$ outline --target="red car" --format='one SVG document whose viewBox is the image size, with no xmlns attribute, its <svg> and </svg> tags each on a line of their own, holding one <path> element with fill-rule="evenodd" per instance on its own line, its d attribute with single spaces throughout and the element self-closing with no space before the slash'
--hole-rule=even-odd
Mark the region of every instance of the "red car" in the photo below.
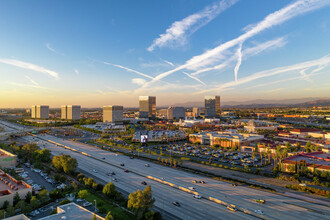
<svg viewBox="0 0 330 220">
<path fill-rule="evenodd" d="M 124 170 L 124 172 L 128 173 L 129 171 L 128 170 Z"/>
</svg>

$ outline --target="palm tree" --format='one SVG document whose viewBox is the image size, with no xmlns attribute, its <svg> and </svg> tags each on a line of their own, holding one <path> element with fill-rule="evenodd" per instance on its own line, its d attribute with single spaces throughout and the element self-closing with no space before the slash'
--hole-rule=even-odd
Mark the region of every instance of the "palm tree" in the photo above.
<svg viewBox="0 0 330 220">
<path fill-rule="evenodd" d="M 252 155 L 253 163 L 253 167 L 255 163 L 254 158 L 255 160 L 255 152 L 253 152 Z"/>
<path fill-rule="evenodd" d="M 263 158 L 263 154 L 264 153 L 260 152 L 261 162 L 261 166 L 263 162 L 262 163 Z"/>
</svg>

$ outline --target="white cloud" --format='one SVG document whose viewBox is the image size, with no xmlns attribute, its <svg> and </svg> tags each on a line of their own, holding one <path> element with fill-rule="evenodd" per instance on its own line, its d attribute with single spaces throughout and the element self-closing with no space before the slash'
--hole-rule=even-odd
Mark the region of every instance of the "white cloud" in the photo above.
<svg viewBox="0 0 330 220">
<path fill-rule="evenodd" d="M 39 84 L 28 76 L 25 76 L 25 78 L 26 78 L 34 85 L 39 86 Z"/>
<path fill-rule="evenodd" d="M 39 86 L 40 85 L 30 84 L 25 84 L 14 82 L 8 81 L 7 83 L 14 86 L 24 87 L 31 88 L 45 89 L 45 87 Z"/>
<path fill-rule="evenodd" d="M 141 78 L 134 78 L 130 81 L 134 84 L 138 84 L 137 85 L 141 86 L 146 83 L 146 80 Z"/>
<path fill-rule="evenodd" d="M 247 48 L 242 51 L 242 59 L 247 59 L 248 57 L 257 55 L 262 52 L 266 50 L 269 50 L 278 48 L 283 46 L 287 43 L 284 37 L 281 37 L 276 39 L 267 41 L 263 43 L 260 43 L 255 46 Z M 228 58 L 223 62 L 222 63 L 215 66 L 209 67 L 202 69 L 198 70 L 190 75 L 196 75 L 200 74 L 204 72 L 215 70 L 219 70 L 223 69 L 228 66 L 233 62 L 237 60 L 237 56 L 236 55 L 232 55 L 232 56 Z"/>
<path fill-rule="evenodd" d="M 293 72 L 298 71 L 316 66 L 320 66 L 326 65 L 330 63 L 330 57 L 329 55 L 318 59 L 296 64 L 288 66 L 280 67 L 255 73 L 249 76 L 242 78 L 241 79 L 237 81 L 233 81 L 223 84 L 218 87 L 201 91 L 201 92 L 198 93 L 204 93 L 214 91 L 220 91 L 226 88 L 227 88 L 243 84 L 262 78 L 276 75 L 288 72 Z"/>
<path fill-rule="evenodd" d="M 137 74 L 145 77 L 151 79 L 153 79 L 153 77 L 149 75 L 145 74 L 135 70 L 131 69 L 130 68 L 115 64 L 112 64 L 107 62 L 103 62 L 104 64 L 120 68 L 130 72 L 138 73 Z"/>
<path fill-rule="evenodd" d="M 65 56 L 64 54 L 57 51 L 53 48 L 51 47 L 49 43 L 47 43 L 46 46 L 47 49 L 55 53 L 60 55 Z"/>
<path fill-rule="evenodd" d="M 173 63 L 167 60 L 163 59 L 161 59 L 162 61 L 173 67 L 175 66 Z"/>
<path fill-rule="evenodd" d="M 166 31 L 166 33 L 160 35 L 160 37 L 154 40 L 151 46 L 146 49 L 149 51 L 153 51 L 157 47 L 161 48 L 162 47 L 175 47 L 184 45 L 187 41 L 187 37 L 211 21 L 218 15 L 238 1 L 236 0 L 222 0 L 222 1 L 215 3 L 211 6 L 208 6 L 201 11 L 191 15 L 179 21 L 174 22 Z"/>
<path fill-rule="evenodd" d="M 188 72 L 183 71 L 184 74 L 189 77 L 197 81 L 203 85 L 205 85 L 203 86 L 207 85 L 198 78 L 187 73 Z"/>
<path fill-rule="evenodd" d="M 59 77 L 58 73 L 51 70 L 49 70 L 43 67 L 33 64 L 25 62 L 19 60 L 11 59 L 0 59 L 0 62 L 3 63 L 14 66 L 19 67 L 25 69 L 27 69 L 42 73 L 45 73 L 57 79 L 59 79 Z"/>
<path fill-rule="evenodd" d="M 294 17 L 328 5 L 330 4 L 330 1 L 318 0 L 299 0 L 275 12 L 268 15 L 261 21 L 255 25 L 251 25 L 247 28 L 245 33 L 234 39 L 226 42 L 213 49 L 209 50 L 202 54 L 197 56 L 193 57 L 184 64 L 169 71 L 160 74 L 154 78 L 151 82 L 144 84 L 144 87 L 150 86 L 151 84 L 168 76 L 180 70 L 190 68 L 188 67 L 194 66 L 194 68 L 200 68 L 213 63 L 217 60 L 213 58 L 220 56 L 229 49 L 237 45 L 241 44 L 248 39 L 256 35 L 265 30 L 280 24 Z"/>
<path fill-rule="evenodd" d="M 74 71 L 78 77 L 79 74 L 79 71 L 76 69 L 74 69 Z"/>
<path fill-rule="evenodd" d="M 237 63 L 234 69 L 235 79 L 236 82 L 238 78 L 238 71 L 242 61 L 242 44 L 239 45 L 236 55 L 237 57 Z"/>
</svg>

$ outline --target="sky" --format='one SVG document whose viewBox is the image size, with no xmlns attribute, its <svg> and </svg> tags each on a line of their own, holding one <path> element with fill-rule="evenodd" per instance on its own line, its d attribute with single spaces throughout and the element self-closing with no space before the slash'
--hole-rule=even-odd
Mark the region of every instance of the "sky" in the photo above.
<svg viewBox="0 0 330 220">
<path fill-rule="evenodd" d="M 259 99 L 291 99 L 309 97 L 330 97 L 330 0 L 286 0 L 266 1 L 222 0 L 218 1 L 200 0 L 143 0 L 139 1 L 127 0 L 116 1 L 106 0 L 55 0 L 28 0 L 24 1 L 12 0 L 1 0 L 0 5 L 0 108 L 27 107 L 37 104 L 45 104 L 55 107 L 66 104 L 78 104 L 84 107 L 101 107 L 105 105 L 122 105 L 126 107 L 138 107 L 138 96 L 145 95 L 157 96 L 157 106 L 196 101 L 202 101 L 205 95 L 220 95 L 223 102 Z"/>
</svg>

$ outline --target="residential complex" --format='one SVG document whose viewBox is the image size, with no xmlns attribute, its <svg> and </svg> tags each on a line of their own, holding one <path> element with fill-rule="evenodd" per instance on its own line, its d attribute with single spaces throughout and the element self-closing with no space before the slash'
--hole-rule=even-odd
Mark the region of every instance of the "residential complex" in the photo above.
<svg viewBox="0 0 330 220">
<path fill-rule="evenodd" d="M 109 122 L 119 122 L 123 121 L 123 106 L 120 106 L 114 105 L 112 106 L 103 106 L 103 121 L 104 123 Z"/>
<path fill-rule="evenodd" d="M 61 119 L 70 120 L 79 120 L 81 117 L 81 106 L 79 105 L 62 105 L 61 108 Z"/>
<path fill-rule="evenodd" d="M 140 96 L 139 99 L 139 117 L 142 118 L 152 118 L 156 117 L 156 97 L 154 96 Z"/>
<path fill-rule="evenodd" d="M 205 96 L 205 117 L 210 118 L 216 117 L 215 116 L 220 114 L 220 96 Z"/>
<path fill-rule="evenodd" d="M 174 119 L 184 119 L 185 117 L 185 108 L 183 107 L 169 107 L 167 110 L 167 119 L 173 120 Z"/>
<path fill-rule="evenodd" d="M 49 117 L 49 106 L 47 105 L 33 105 L 31 108 L 31 118 L 44 119 L 48 119 Z"/>
</svg>

